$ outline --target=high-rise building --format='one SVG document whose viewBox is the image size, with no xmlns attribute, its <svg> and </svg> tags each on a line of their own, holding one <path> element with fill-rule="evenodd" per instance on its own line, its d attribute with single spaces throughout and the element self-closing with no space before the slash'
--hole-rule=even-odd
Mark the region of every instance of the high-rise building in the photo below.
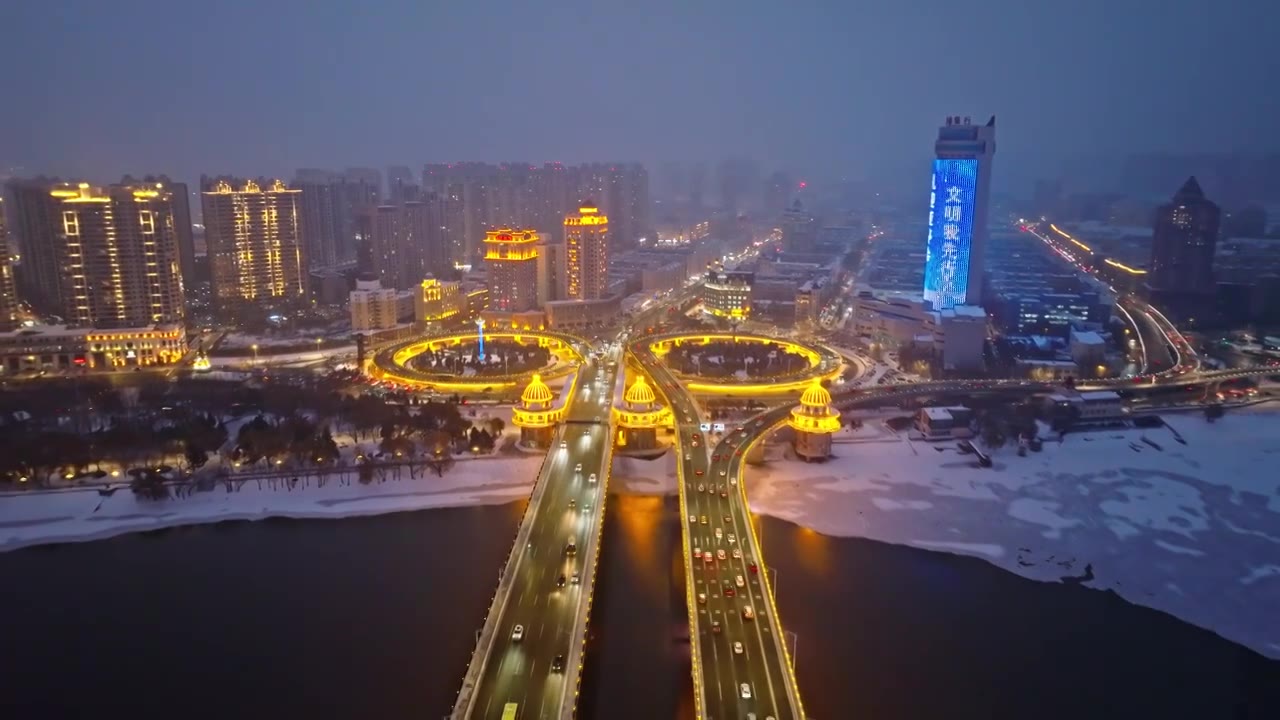
<svg viewBox="0 0 1280 720">
<path fill-rule="evenodd" d="M 388 201 L 392 204 L 399 205 L 409 201 L 421 200 L 422 188 L 417 182 L 412 170 L 405 166 L 389 166 L 386 172 Z"/>
<path fill-rule="evenodd" d="M 1211 294 L 1214 290 L 1213 262 L 1221 215 L 1219 207 L 1206 198 L 1195 177 L 1190 177 L 1173 197 L 1171 202 L 1159 207 L 1154 222 L 1150 268 L 1147 280 L 1149 288 L 1155 291 L 1188 294 Z"/>
<path fill-rule="evenodd" d="M 973 125 L 970 119 L 952 116 L 940 128 L 935 146 L 936 156 L 933 165 L 924 285 L 924 297 L 937 311 L 959 305 L 980 303 L 988 218 L 991 166 L 996 147 L 994 115 L 984 126 Z"/>
<path fill-rule="evenodd" d="M 394 205 L 383 205 L 367 210 L 373 216 L 371 244 L 374 273 L 386 287 L 397 288 L 401 269 L 406 261 L 404 254 L 406 243 L 407 229 L 402 208 Z"/>
<path fill-rule="evenodd" d="M 584 201 L 575 214 L 567 215 L 564 220 L 566 253 L 567 281 L 566 298 L 572 300 L 591 300 L 605 297 L 608 283 L 609 231 L 609 219 L 590 201 Z"/>
<path fill-rule="evenodd" d="M 47 192 L 55 224 L 53 236 L 46 239 L 55 249 L 62 305 L 60 314 L 71 325 L 100 328 L 128 328 L 180 321 L 184 315 L 184 295 L 171 192 L 161 183 L 118 185 L 105 189 L 83 184 L 60 183 L 49 188 Z"/>
<path fill-rule="evenodd" d="M 813 215 L 805 211 L 800 200 L 796 200 L 782 214 L 780 222 L 782 233 L 782 242 L 784 250 L 791 253 L 814 253 L 817 244 L 818 224 Z"/>
<path fill-rule="evenodd" d="M 159 185 L 168 192 L 172 205 L 175 234 L 184 289 L 188 291 L 195 285 L 195 258 L 192 221 L 190 210 L 190 189 L 186 183 L 174 181 L 166 175 L 152 175 L 148 174 L 139 181 L 127 175 L 120 181 L 119 185 L 136 185 L 140 182 L 154 186 Z"/>
<path fill-rule="evenodd" d="M 340 239 L 344 230 L 343 201 L 340 182 L 336 174 L 323 170 L 299 169 L 290 187 L 302 191 L 299 200 L 302 237 L 305 243 L 304 253 L 312 269 L 331 268 L 338 264 Z"/>
<path fill-rule="evenodd" d="M 204 223 L 212 273 L 213 294 L 220 311 L 233 314 L 294 306 L 305 302 L 308 275 L 301 231 L 301 191 L 289 188 L 280 180 L 250 180 L 227 177 L 202 177 L 201 184 Z"/>
<path fill-rule="evenodd" d="M 5 208 L 3 200 L 0 197 L 0 332 L 10 331 L 16 328 L 19 323 L 18 306 L 4 213 Z"/>
<path fill-rule="evenodd" d="M 537 303 L 540 308 L 548 302 L 565 299 L 567 268 L 565 243 L 546 240 L 545 238 L 537 245 Z"/>
<path fill-rule="evenodd" d="M 58 180 L 41 177 L 29 179 L 15 179 L 6 184 L 12 201 L 9 209 L 12 229 L 17 238 L 21 265 L 17 280 L 22 297 L 40 312 L 60 313 L 62 309 L 62 291 L 56 245 L 54 241 L 55 229 L 54 217 L 55 209 L 49 194 L 52 187 L 58 184 Z"/>
<path fill-rule="evenodd" d="M 533 230 L 516 230 L 509 228 L 503 228 L 487 232 L 484 239 L 487 282 L 489 289 L 489 310 L 501 312 L 523 312 L 537 307 L 537 280 L 538 234 Z"/>
<path fill-rule="evenodd" d="M 347 168 L 343 172 L 339 181 L 339 235 L 336 245 L 337 263 L 348 262 L 356 258 L 357 248 L 357 219 L 366 208 L 376 207 L 381 204 L 381 176 L 375 168 Z"/>
</svg>

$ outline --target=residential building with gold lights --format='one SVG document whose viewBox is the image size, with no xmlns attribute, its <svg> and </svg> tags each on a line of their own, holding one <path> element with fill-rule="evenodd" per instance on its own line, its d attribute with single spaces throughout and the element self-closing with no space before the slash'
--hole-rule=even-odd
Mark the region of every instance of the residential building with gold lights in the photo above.
<svg viewBox="0 0 1280 720">
<path fill-rule="evenodd" d="M 109 329 L 73 328 L 62 326 L 38 326 L 0 333 L 0 376 L 28 372 L 74 369 L 107 370 L 172 364 L 180 360 L 187 352 L 185 330 L 177 324 L 149 327 Z"/>
<path fill-rule="evenodd" d="M 576 214 L 570 214 L 564 218 L 567 277 L 566 297 L 570 300 L 593 300 L 603 298 L 608 294 L 609 244 L 609 218 L 600 213 L 598 208 L 588 201 L 583 203 Z"/>
<path fill-rule="evenodd" d="M 467 313 L 467 298 L 457 281 L 441 281 L 429 276 L 421 282 L 415 296 L 415 321 L 419 324 L 448 326 L 465 321 Z"/>
<path fill-rule="evenodd" d="M 98 188 L 85 183 L 61 183 L 48 188 L 48 198 L 54 233 L 49 240 L 54 245 L 59 277 L 62 317 L 72 326 L 104 328 L 130 328 L 182 321 L 185 299 L 171 192 L 161 183 L 145 183 Z"/>
<path fill-rule="evenodd" d="M 215 178 L 203 177 L 201 182 L 204 225 L 211 267 L 214 299 L 220 311 L 231 315 L 300 306 L 306 299 L 308 273 L 302 241 L 300 190 L 290 188 L 278 180 L 248 180 L 226 177 Z"/>
<path fill-rule="evenodd" d="M 734 319 L 745 319 L 750 317 L 752 308 L 752 292 L 754 273 L 745 271 L 709 270 L 706 274 L 703 286 L 702 300 L 705 311 L 718 317 Z"/>
<path fill-rule="evenodd" d="M 538 232 L 530 229 L 522 230 L 504 228 L 487 232 L 484 240 L 486 273 L 489 290 L 489 312 L 521 313 L 537 308 L 538 267 L 537 263 L 539 240 Z"/>
</svg>

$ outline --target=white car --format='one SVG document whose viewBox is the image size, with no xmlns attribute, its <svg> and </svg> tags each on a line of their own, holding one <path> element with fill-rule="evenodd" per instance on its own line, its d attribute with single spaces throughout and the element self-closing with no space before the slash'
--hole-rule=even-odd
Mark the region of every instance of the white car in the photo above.
<svg viewBox="0 0 1280 720">
<path fill-rule="evenodd" d="M 582 465 L 581 463 L 577 463 L 575 467 L 575 473 L 579 473 L 579 475 L 582 471 Z"/>
<path fill-rule="evenodd" d="M 739 588 L 745 587 L 745 578 L 741 575 L 737 575 L 735 578 L 735 585 Z"/>
<path fill-rule="evenodd" d="M 595 473 L 591 473 L 588 478 L 588 482 L 591 483 L 595 483 L 597 480 L 597 476 Z"/>
<path fill-rule="evenodd" d="M 740 549 L 735 547 L 732 552 L 732 556 L 736 559 L 742 559 L 742 553 Z"/>
<path fill-rule="evenodd" d="M 740 694 L 743 699 L 751 699 L 752 695 L 750 686 L 746 683 L 742 683 L 740 686 Z"/>
<path fill-rule="evenodd" d="M 696 516 L 692 514 L 688 516 L 690 524 L 696 525 L 698 521 Z"/>
<path fill-rule="evenodd" d="M 733 650 L 734 654 L 742 655 L 744 651 L 743 646 L 741 642 L 736 642 L 736 640 L 733 644 Z"/>
<path fill-rule="evenodd" d="M 722 539 L 723 535 L 722 528 L 716 527 L 714 533 L 717 540 Z"/>
<path fill-rule="evenodd" d="M 562 439 L 559 446 L 561 450 L 567 449 L 567 442 L 563 440 Z"/>
<path fill-rule="evenodd" d="M 736 542 L 736 539 L 734 534 L 728 534 L 726 539 L 728 543 L 732 544 Z"/>
<path fill-rule="evenodd" d="M 518 624 L 514 626 L 511 637 L 513 642 L 518 642 L 522 640 L 524 633 L 524 629 L 522 625 Z"/>
</svg>

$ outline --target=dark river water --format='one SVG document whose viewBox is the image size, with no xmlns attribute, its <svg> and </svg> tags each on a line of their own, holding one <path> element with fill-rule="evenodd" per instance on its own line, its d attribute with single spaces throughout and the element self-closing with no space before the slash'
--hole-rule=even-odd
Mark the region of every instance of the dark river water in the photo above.
<svg viewBox="0 0 1280 720">
<path fill-rule="evenodd" d="M 188 527 L 83 544 L 30 548 L 0 555 L 0 718 L 437 718 L 448 714 L 522 508 L 518 505 L 438 510 L 335 521 L 272 521 Z M 809 716 L 822 720 L 924 718 L 1280 718 L 1280 664 L 1157 611 L 1133 606 L 1106 592 L 1027 581 L 978 560 L 854 539 L 836 539 L 766 518 L 763 532 L 766 556 L 777 569 L 779 609 L 788 628 L 796 632 L 798 676 Z M 606 720 L 685 718 L 693 716 L 675 498 L 620 496 L 611 499 L 579 715 Z"/>
</svg>

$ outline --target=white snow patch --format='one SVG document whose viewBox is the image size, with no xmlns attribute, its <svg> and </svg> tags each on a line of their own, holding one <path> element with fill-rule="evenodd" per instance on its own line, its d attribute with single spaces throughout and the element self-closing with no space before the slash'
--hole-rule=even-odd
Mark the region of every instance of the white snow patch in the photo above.
<svg viewBox="0 0 1280 720">
<path fill-rule="evenodd" d="M 1265 565 L 1263 566 L 1251 568 L 1250 573 L 1239 580 L 1240 584 L 1245 585 L 1252 585 L 1260 580 L 1271 577 L 1280 577 L 1280 566 L 1274 565 Z"/>
<path fill-rule="evenodd" d="M 875 506 L 882 510 L 924 510 L 931 509 L 934 505 L 930 502 L 921 500 L 909 500 L 901 501 L 886 497 L 874 497 L 871 501 Z"/>
<path fill-rule="evenodd" d="M 1061 503 L 1047 501 L 1024 497 L 1013 500 L 1008 507 L 1008 512 L 1010 516 L 1023 521 L 1044 526 L 1048 529 L 1041 534 L 1046 538 L 1055 539 L 1061 537 L 1061 531 L 1081 524 L 1081 520 L 1065 518 L 1057 514 L 1057 510 L 1062 507 Z"/>
<path fill-rule="evenodd" d="M 1004 557 L 1005 553 L 1004 547 L 992 544 L 937 541 L 911 540 L 909 544 L 926 549 L 955 550 L 967 554 L 974 554 L 996 559 Z"/>
<path fill-rule="evenodd" d="M 1155 540 L 1155 545 L 1170 552 L 1183 555 L 1187 555 L 1195 557 L 1201 557 L 1205 555 L 1203 551 L 1173 544 L 1162 540 Z"/>
</svg>

